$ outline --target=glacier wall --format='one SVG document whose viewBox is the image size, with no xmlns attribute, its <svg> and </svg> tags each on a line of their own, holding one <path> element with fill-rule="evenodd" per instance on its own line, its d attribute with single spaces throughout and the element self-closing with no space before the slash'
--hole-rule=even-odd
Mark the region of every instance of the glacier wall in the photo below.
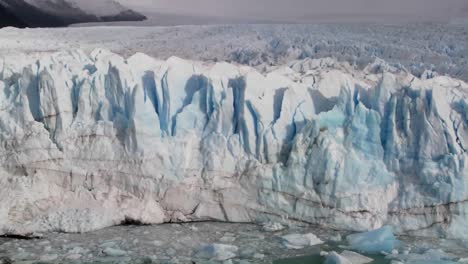
<svg viewBox="0 0 468 264">
<path fill-rule="evenodd" d="M 443 76 L 421 79 L 378 60 L 361 71 L 332 59 L 294 61 L 264 75 L 249 67 L 223 63 L 209 64 L 184 60 L 174 57 L 162 62 L 140 53 L 126 59 L 105 50 L 96 50 L 89 55 L 79 51 L 49 54 L 34 63 L 0 64 L 0 234 L 25 234 L 50 231 L 69 232 L 84 232 L 127 222 L 153 223 L 212 220 L 236 222 L 253 222 L 270 220 L 306 222 L 336 229 L 365 230 L 391 224 L 401 233 L 430 236 L 462 237 L 468 234 L 468 175 L 466 150 L 468 146 L 468 85 L 463 81 Z"/>
</svg>

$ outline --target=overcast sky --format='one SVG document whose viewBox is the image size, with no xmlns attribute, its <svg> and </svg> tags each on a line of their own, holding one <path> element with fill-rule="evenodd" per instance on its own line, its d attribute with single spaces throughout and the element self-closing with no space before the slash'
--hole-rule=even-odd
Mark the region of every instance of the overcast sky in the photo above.
<svg viewBox="0 0 468 264">
<path fill-rule="evenodd" d="M 165 12 L 181 14 L 234 17 L 241 18 L 274 19 L 285 19 L 293 17 L 298 17 L 314 15 L 342 15 L 344 16 L 361 14 L 375 16 L 384 15 L 407 16 L 453 18 L 463 16 L 468 14 L 468 0 L 117 0 L 122 3 L 139 11 L 148 13 L 152 11 L 157 12 Z"/>
</svg>

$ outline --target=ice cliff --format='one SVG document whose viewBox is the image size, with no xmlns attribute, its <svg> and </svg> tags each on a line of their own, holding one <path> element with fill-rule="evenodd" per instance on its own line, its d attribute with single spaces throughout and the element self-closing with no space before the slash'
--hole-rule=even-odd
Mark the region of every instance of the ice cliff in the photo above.
<svg viewBox="0 0 468 264">
<path fill-rule="evenodd" d="M 466 150 L 468 146 L 468 83 L 445 76 L 419 78 L 378 60 L 361 71 L 331 59 L 293 61 L 264 75 L 249 67 L 223 63 L 209 64 L 184 60 L 174 57 L 162 62 L 140 53 L 126 59 L 105 50 L 96 50 L 90 56 L 79 51 L 50 54 L 33 63 L 19 62 L 15 65 L 0 62 L 0 234 L 23 234 L 46 231 L 84 232 L 126 222 L 153 223 L 211 220 L 242 222 L 273 220 L 306 222 L 339 229 L 366 230 L 390 224 L 399 232 L 417 235 L 459 237 L 468 235 L 468 175 Z"/>
</svg>

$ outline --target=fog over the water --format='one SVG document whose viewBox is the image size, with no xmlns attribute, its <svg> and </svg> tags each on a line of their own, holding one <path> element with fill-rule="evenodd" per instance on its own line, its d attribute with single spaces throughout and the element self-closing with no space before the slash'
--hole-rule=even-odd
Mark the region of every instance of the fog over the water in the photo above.
<svg viewBox="0 0 468 264">
<path fill-rule="evenodd" d="M 468 0 L 117 0 L 122 3 L 144 13 L 168 13 L 201 16 L 223 17 L 228 18 L 264 20 L 272 20 L 299 22 L 315 17 L 327 18 L 333 20 L 333 18 L 339 19 L 345 17 L 373 17 L 378 18 L 386 17 L 390 18 L 423 19 L 427 20 L 436 19 L 449 19 L 463 17 L 468 17 Z"/>
</svg>

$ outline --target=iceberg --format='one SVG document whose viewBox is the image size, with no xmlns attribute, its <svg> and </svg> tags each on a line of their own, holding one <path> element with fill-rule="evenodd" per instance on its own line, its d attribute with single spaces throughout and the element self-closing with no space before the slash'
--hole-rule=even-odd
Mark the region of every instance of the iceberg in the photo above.
<svg viewBox="0 0 468 264">
<path fill-rule="evenodd" d="M 318 238 L 318 237 L 311 233 L 307 233 L 309 234 L 289 234 L 281 237 L 283 241 L 283 245 L 287 248 L 294 249 L 301 249 L 308 246 L 312 246 L 324 243 L 323 241 Z"/>
<path fill-rule="evenodd" d="M 398 233 L 467 239 L 468 221 L 468 176 L 466 148 L 468 143 L 468 83 L 446 76 L 420 79 L 404 69 L 387 66 L 378 71 L 369 68 L 361 69 L 329 59 L 299 61 L 261 73 L 254 68 L 222 62 L 204 63 L 173 57 L 162 61 L 140 53 L 127 58 L 98 48 L 90 54 L 80 51 L 66 51 L 44 55 L 32 63 L 27 60 L 5 60 L 0 70 L 0 234 L 23 234 L 52 231 L 65 232 L 85 232 L 123 223 L 157 224 L 168 222 L 211 221 L 240 222 L 301 222 L 341 230 L 366 231 L 389 225 Z M 363 236 L 351 236 L 353 241 L 361 241 L 367 246 L 356 250 L 391 250 L 395 244 L 389 226 Z"/>
<path fill-rule="evenodd" d="M 373 262 L 373 259 L 362 255 L 352 251 L 351 251 L 346 250 L 339 254 L 343 257 L 351 261 L 351 263 L 356 264 L 364 264 Z"/>
<path fill-rule="evenodd" d="M 326 256 L 324 264 L 364 264 L 373 262 L 373 259 L 367 257 L 352 251 L 345 250 L 340 254 L 334 251 L 327 253 L 322 254 Z"/>
<path fill-rule="evenodd" d="M 377 254 L 383 252 L 391 252 L 399 245 L 399 241 L 396 238 L 393 233 L 392 227 L 388 226 L 381 227 L 383 228 L 363 233 L 353 234 L 346 237 L 347 240 L 351 248 L 360 252 L 372 254 Z"/>
<path fill-rule="evenodd" d="M 346 258 L 337 253 L 333 251 L 327 255 L 325 261 L 324 260 L 323 264 L 353 264 L 353 262 L 352 262 Z"/>
<path fill-rule="evenodd" d="M 237 255 L 238 248 L 237 247 L 232 245 L 218 244 L 210 244 L 200 248 L 199 250 L 195 255 L 196 258 L 207 259 L 211 260 L 224 261 L 233 258 Z"/>
<path fill-rule="evenodd" d="M 287 228 L 280 223 L 276 222 L 267 222 L 262 225 L 262 230 L 266 232 L 276 232 L 281 231 Z"/>
</svg>

